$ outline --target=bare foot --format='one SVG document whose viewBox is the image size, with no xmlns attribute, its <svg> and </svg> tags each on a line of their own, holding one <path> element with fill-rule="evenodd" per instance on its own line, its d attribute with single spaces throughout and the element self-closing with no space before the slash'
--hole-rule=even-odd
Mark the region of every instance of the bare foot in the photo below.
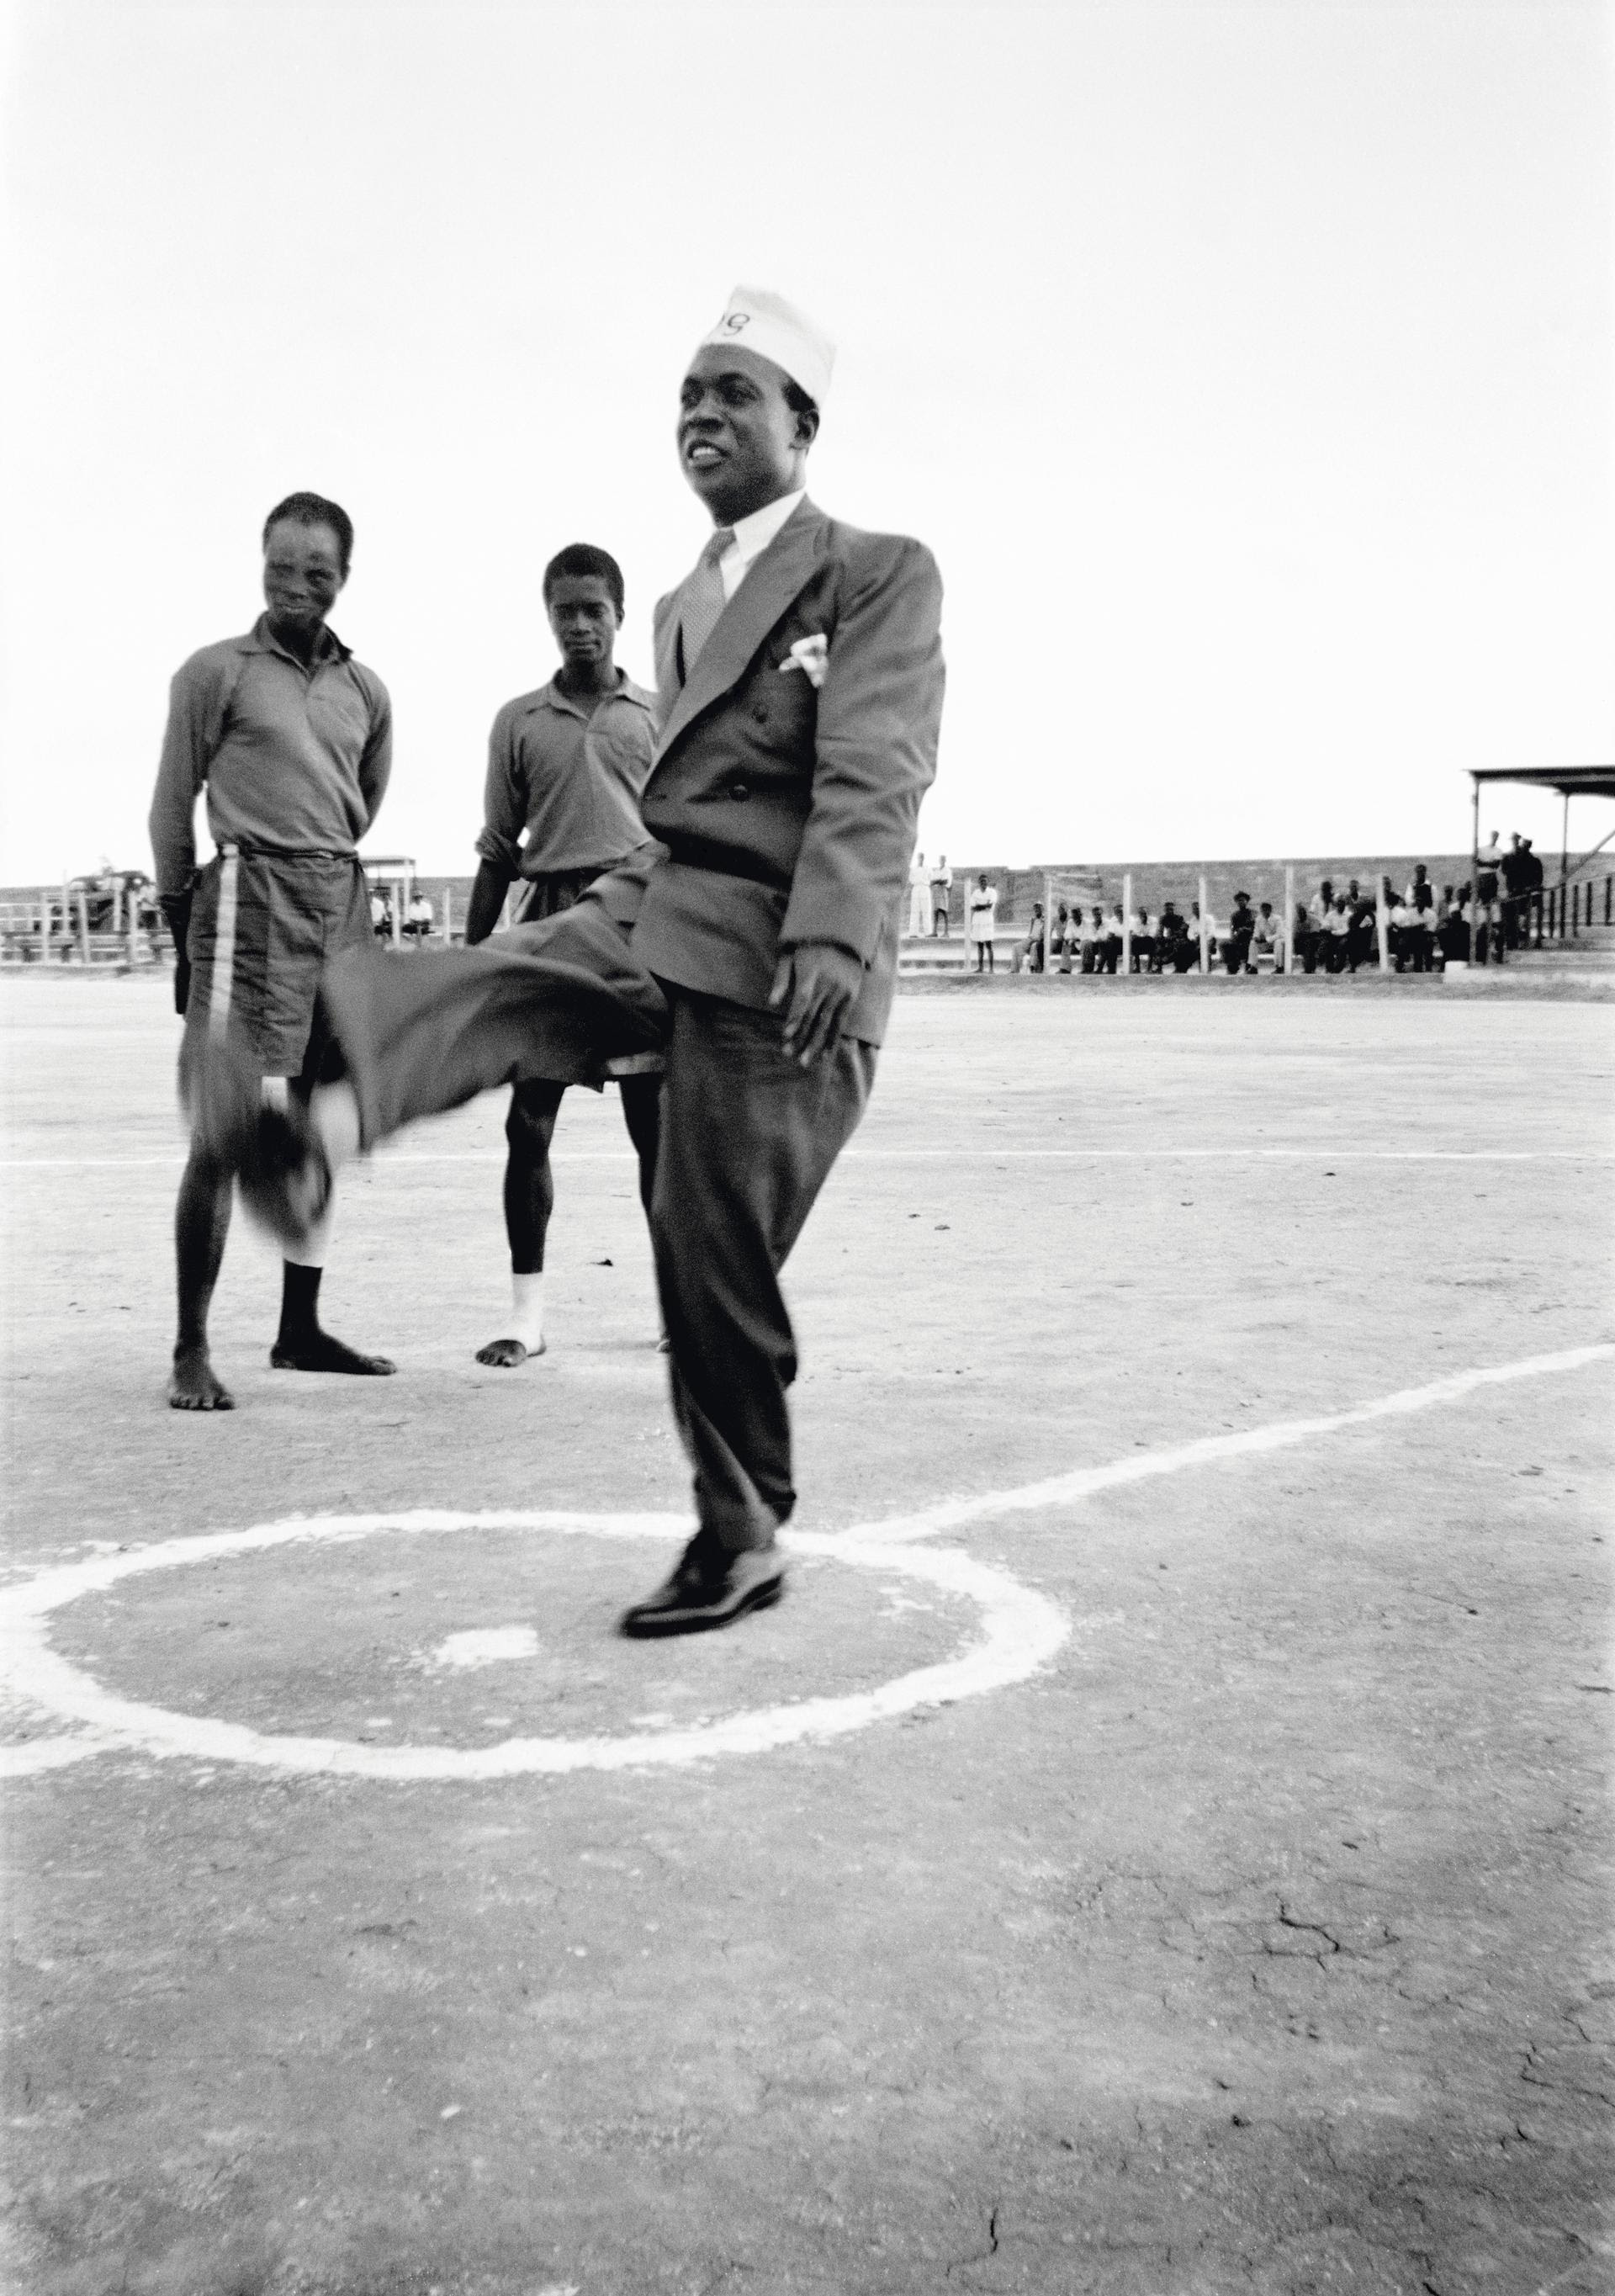
<svg viewBox="0 0 1615 2296">
<path fill-rule="evenodd" d="M 175 1409 L 195 1412 L 226 1411 L 234 1409 L 234 1398 L 212 1370 L 206 1346 L 176 1349 L 168 1394 L 168 1404 Z"/>
<path fill-rule="evenodd" d="M 476 1361 L 489 1366 L 507 1368 L 520 1367 L 531 1357 L 540 1356 L 546 1351 L 546 1344 L 542 1339 L 536 1349 L 529 1349 L 521 1341 L 509 1336 L 494 1340 L 477 1351 Z"/>
<path fill-rule="evenodd" d="M 360 1353 L 318 1328 L 295 1341 L 278 1340 L 271 1349 L 270 1361 L 272 1368 L 362 1376 L 387 1376 L 396 1373 L 396 1363 L 384 1357 Z"/>
</svg>

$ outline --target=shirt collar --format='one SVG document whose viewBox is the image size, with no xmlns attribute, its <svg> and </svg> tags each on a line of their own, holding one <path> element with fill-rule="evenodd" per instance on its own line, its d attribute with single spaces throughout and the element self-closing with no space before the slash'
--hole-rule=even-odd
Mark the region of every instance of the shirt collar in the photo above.
<svg viewBox="0 0 1615 2296">
<path fill-rule="evenodd" d="M 772 501 L 761 509 L 734 522 L 734 541 L 724 554 L 722 562 L 727 563 L 737 558 L 743 565 L 751 563 L 773 540 L 805 497 L 806 487 Z"/>
<path fill-rule="evenodd" d="M 301 668 L 305 666 L 270 633 L 266 612 L 259 615 L 247 636 L 239 642 L 242 651 L 275 653 Z M 322 627 L 310 666 L 317 666 L 332 660 L 345 661 L 350 658 L 351 651 L 326 624 Z"/>
<path fill-rule="evenodd" d="M 561 688 L 556 678 L 553 678 L 533 696 L 529 707 L 548 707 L 582 718 L 586 715 Z M 650 697 L 635 685 L 619 664 L 617 668 L 617 685 L 615 691 L 602 697 L 603 703 L 616 700 L 627 700 L 645 708 L 651 707 Z"/>
</svg>

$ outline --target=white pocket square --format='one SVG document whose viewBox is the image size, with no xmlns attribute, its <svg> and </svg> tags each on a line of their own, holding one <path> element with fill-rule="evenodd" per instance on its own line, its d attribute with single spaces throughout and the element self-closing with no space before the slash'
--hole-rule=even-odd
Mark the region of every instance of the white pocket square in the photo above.
<svg viewBox="0 0 1615 2296">
<path fill-rule="evenodd" d="M 788 657 L 778 665 L 782 674 L 796 669 L 802 671 L 816 689 L 823 686 L 827 668 L 828 642 L 824 634 L 816 633 L 798 640 L 791 647 Z"/>
</svg>

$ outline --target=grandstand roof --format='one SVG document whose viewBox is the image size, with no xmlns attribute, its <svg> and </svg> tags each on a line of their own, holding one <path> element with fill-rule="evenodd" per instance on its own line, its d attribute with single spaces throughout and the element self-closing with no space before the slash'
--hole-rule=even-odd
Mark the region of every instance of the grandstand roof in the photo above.
<svg viewBox="0 0 1615 2296">
<path fill-rule="evenodd" d="M 1474 783 L 1507 782 L 1548 787 L 1563 795 L 1591 794 L 1615 798 L 1615 764 L 1476 768 L 1468 769 Z"/>
</svg>

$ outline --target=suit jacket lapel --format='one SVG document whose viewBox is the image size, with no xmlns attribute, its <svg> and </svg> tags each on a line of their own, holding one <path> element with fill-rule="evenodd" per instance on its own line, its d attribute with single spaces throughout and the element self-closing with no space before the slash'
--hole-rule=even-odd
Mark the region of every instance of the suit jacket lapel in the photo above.
<svg viewBox="0 0 1615 2296">
<path fill-rule="evenodd" d="M 735 684 L 766 636 L 816 571 L 829 521 L 806 497 L 747 573 L 738 591 L 727 604 L 663 724 L 656 758 L 659 764 L 694 718 Z M 676 646 L 681 587 L 668 601 L 669 611 L 663 624 L 669 662 Z M 662 645 L 658 642 L 659 679 L 662 669 Z"/>
</svg>

